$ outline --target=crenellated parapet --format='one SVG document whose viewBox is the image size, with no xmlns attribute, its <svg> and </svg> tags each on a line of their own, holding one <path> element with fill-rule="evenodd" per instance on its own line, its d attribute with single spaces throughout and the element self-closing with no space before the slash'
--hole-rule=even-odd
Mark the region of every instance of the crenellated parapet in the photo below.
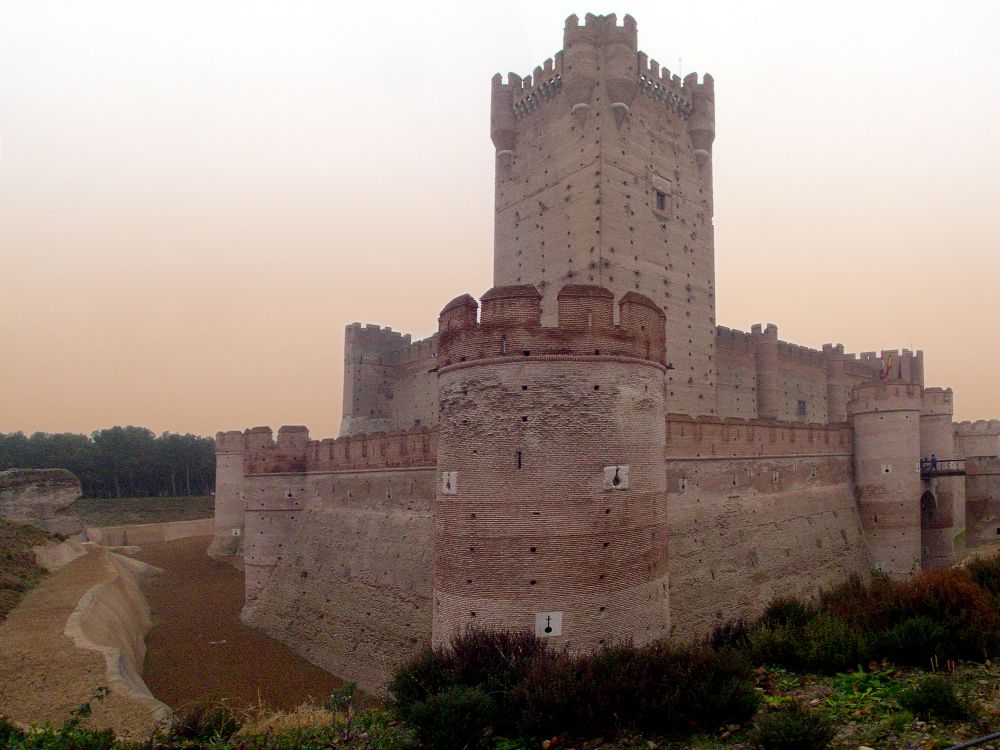
<svg viewBox="0 0 1000 750">
<path fill-rule="evenodd" d="M 1000 456 L 1000 420 L 980 420 L 976 421 L 963 421 L 953 425 L 955 437 L 962 457 L 967 458 Z"/>
<path fill-rule="evenodd" d="M 423 426 L 410 429 L 339 437 L 335 439 L 310 440 L 306 427 L 281 427 L 276 442 L 261 440 L 257 447 L 247 452 L 244 463 L 244 470 L 247 475 L 402 468 L 434 466 L 436 458 L 437 429 Z M 269 428 L 257 428 L 261 436 L 270 434 Z"/>
<path fill-rule="evenodd" d="M 587 14 L 583 22 L 575 15 L 568 16 L 565 24 L 563 49 L 524 77 L 510 72 L 505 80 L 498 72 L 492 79 L 491 108 L 491 136 L 499 157 L 514 155 L 518 122 L 558 99 L 582 124 L 594 104 L 595 92 L 601 85 L 608 95 L 606 104 L 618 125 L 627 116 L 638 92 L 690 123 L 689 130 L 700 165 L 710 157 L 715 128 L 714 81 L 707 73 L 699 83 L 697 74 L 690 74 L 682 80 L 638 49 L 636 20 L 627 14 L 619 26 L 616 14 L 601 15 Z"/>
<path fill-rule="evenodd" d="M 306 454 L 307 471 L 341 471 L 425 467 L 434 466 L 436 461 L 437 430 L 427 427 L 416 427 L 411 429 L 379 433 L 349 436 L 310 442 Z"/>
<path fill-rule="evenodd" d="M 788 456 L 847 455 L 853 451 L 852 430 L 849 424 L 817 424 L 703 416 L 696 417 L 669 413 L 666 418 L 666 449 L 665 456 L 667 460 Z"/>
<path fill-rule="evenodd" d="M 648 360 L 665 366 L 665 315 L 659 307 L 644 295 L 627 292 L 618 303 L 620 323 L 614 323 L 614 296 L 608 289 L 587 285 L 567 285 L 558 294 L 558 324 L 554 327 L 541 327 L 541 296 L 533 286 L 495 287 L 482 296 L 480 305 L 469 294 L 457 298 L 444 308 L 439 318 L 438 349 L 438 369 L 468 361 L 494 358 L 583 357 L 624 357 Z"/>
<path fill-rule="evenodd" d="M 924 352 L 919 350 L 915 352 L 908 349 L 901 350 L 884 350 L 880 352 L 863 352 L 860 356 L 860 360 L 872 367 L 877 377 L 889 383 L 903 382 L 924 385 Z"/>
</svg>

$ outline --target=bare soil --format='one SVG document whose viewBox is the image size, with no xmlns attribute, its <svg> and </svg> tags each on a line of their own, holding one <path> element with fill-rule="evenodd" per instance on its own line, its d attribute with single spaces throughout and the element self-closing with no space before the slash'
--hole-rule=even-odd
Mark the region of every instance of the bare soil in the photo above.
<svg viewBox="0 0 1000 750">
<path fill-rule="evenodd" d="M 288 647 L 241 623 L 238 617 L 244 602 L 243 573 L 227 563 L 210 559 L 205 553 L 211 538 L 205 535 L 145 546 L 134 557 L 163 569 L 164 573 L 144 581 L 143 589 L 153 611 L 154 625 L 146 637 L 147 652 L 143 677 L 152 693 L 176 711 L 201 702 L 224 700 L 235 707 L 261 704 L 274 709 L 290 709 L 309 700 L 320 702 L 343 684 L 337 678 L 293 653 Z"/>
</svg>

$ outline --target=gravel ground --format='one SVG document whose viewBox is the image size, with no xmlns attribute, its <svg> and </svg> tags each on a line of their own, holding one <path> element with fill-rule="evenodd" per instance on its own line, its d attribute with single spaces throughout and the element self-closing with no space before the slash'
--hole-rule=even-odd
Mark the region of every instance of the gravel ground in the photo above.
<svg viewBox="0 0 1000 750">
<path fill-rule="evenodd" d="M 144 546 L 134 557 L 163 569 L 164 574 L 145 580 L 143 589 L 153 611 L 154 625 L 146 637 L 147 652 L 143 676 L 152 693 L 176 711 L 199 701 L 225 700 L 236 707 L 262 703 L 271 708 L 290 709 L 311 699 L 321 701 L 342 684 L 335 677 L 294 654 L 289 648 L 238 621 L 244 600 L 243 573 L 229 564 L 210 559 L 205 553 L 211 537 L 203 536 Z"/>
</svg>

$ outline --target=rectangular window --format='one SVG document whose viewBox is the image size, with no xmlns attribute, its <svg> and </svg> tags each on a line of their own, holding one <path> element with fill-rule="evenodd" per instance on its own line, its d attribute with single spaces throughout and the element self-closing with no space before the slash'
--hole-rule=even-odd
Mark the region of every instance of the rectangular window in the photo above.
<svg viewBox="0 0 1000 750">
<path fill-rule="evenodd" d="M 807 402 L 800 399 L 797 403 L 797 410 L 798 416 L 803 417 L 807 416 Z"/>
<path fill-rule="evenodd" d="M 519 471 L 522 467 L 522 452 L 517 450 L 516 455 L 516 462 L 517 468 Z"/>
<path fill-rule="evenodd" d="M 656 190 L 656 209 L 659 211 L 665 211 L 666 207 L 666 193 L 661 190 Z"/>
</svg>

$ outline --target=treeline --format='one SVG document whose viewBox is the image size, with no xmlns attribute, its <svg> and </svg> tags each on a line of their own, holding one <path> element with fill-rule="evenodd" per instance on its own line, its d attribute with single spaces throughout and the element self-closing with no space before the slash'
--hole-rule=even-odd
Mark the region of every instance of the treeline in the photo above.
<svg viewBox="0 0 1000 750">
<path fill-rule="evenodd" d="M 22 433 L 0 434 L 0 471 L 12 468 L 65 468 L 80 478 L 85 497 L 126 497 L 206 495 L 214 490 L 215 472 L 214 439 L 188 434 L 183 435 L 166 432 L 158 437 L 148 428 L 129 426 L 117 426 L 93 432 L 89 435 L 68 433 L 52 434 L 37 432 L 28 437 Z"/>
</svg>

